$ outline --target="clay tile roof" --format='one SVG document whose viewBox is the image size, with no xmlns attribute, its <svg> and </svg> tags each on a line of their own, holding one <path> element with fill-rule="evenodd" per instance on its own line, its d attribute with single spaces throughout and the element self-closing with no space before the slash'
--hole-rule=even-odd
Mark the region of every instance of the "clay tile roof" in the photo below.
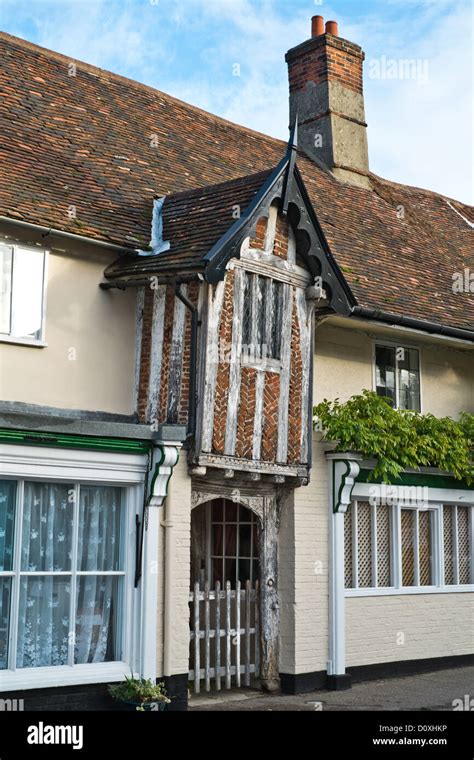
<svg viewBox="0 0 474 760">
<path fill-rule="evenodd" d="M 0 214 L 133 248 L 148 245 L 153 198 L 218 184 L 270 171 L 282 159 L 285 143 L 214 116 L 143 85 L 0 33 L 0 161 L 7 181 L 0 182 Z M 300 154 L 297 162 L 313 204 L 332 251 L 360 305 L 461 328 L 474 329 L 474 293 L 453 293 L 453 274 L 474 270 L 472 208 L 432 192 L 393 183 L 371 175 L 372 191 L 344 184 Z M 214 236 L 208 224 L 221 224 L 218 203 L 197 231 L 170 218 L 165 223 L 174 224 L 181 256 L 186 257 L 194 246 L 204 246 Z M 197 207 L 187 207 L 183 196 L 183 214 L 194 215 Z M 76 206 L 76 218 L 69 219 L 68 207 Z M 70 63 L 76 63 L 75 76 L 70 76 Z M 180 208 L 178 197 L 170 207 Z M 203 204 L 208 197 L 200 190 Z M 183 239 L 187 228 L 190 241 Z"/>
<path fill-rule="evenodd" d="M 162 212 L 163 224 L 163 240 L 171 242 L 169 250 L 150 256 L 128 254 L 121 257 L 111 267 L 116 276 L 146 275 L 148 270 L 152 272 L 170 272 L 188 270 L 196 271 L 204 267 L 203 257 L 244 212 L 271 172 L 266 171 L 218 184 L 170 195 L 166 197 Z"/>
</svg>

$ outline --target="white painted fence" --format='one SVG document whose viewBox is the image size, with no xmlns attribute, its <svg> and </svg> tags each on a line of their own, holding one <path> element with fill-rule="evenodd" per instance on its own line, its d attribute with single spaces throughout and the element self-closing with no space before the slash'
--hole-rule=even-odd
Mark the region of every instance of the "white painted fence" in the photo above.
<svg viewBox="0 0 474 760">
<path fill-rule="evenodd" d="M 199 694 L 203 680 L 205 691 L 211 691 L 211 679 L 215 689 L 250 686 L 251 676 L 258 677 L 260 653 L 259 641 L 260 637 L 259 625 L 258 580 L 253 589 L 247 580 L 243 589 L 239 580 L 235 590 L 231 590 L 231 583 L 227 581 L 223 590 L 218 581 L 214 590 L 210 590 L 208 582 L 202 591 L 197 582 L 189 597 L 191 617 L 191 643 L 189 680 L 194 683 L 194 692 Z"/>
</svg>

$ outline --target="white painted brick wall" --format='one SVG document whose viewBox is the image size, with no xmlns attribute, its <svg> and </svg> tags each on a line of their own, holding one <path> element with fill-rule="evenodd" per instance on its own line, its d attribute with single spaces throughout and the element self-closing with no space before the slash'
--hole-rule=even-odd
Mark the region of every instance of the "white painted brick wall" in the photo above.
<svg viewBox="0 0 474 760">
<path fill-rule="evenodd" d="M 354 597 L 346 599 L 346 663 L 348 667 L 374 663 L 470 654 L 474 653 L 474 593 L 455 593 L 425 594 L 390 596 Z"/>
<path fill-rule="evenodd" d="M 157 662 L 158 676 L 188 673 L 189 667 L 189 608 L 188 603 L 190 583 L 190 547 L 191 525 L 191 479 L 188 474 L 185 450 L 181 451 L 179 460 L 170 479 L 168 492 L 172 502 L 172 528 L 164 528 L 161 524 L 158 538 L 159 546 L 159 563 L 157 629 Z M 172 545 L 171 579 L 172 589 L 171 622 L 172 639 L 171 644 L 171 663 L 170 672 L 165 674 L 163 670 L 164 644 L 164 585 L 165 563 L 165 531 L 171 531 Z M 162 520 L 166 517 L 166 502 L 162 513 Z"/>
</svg>

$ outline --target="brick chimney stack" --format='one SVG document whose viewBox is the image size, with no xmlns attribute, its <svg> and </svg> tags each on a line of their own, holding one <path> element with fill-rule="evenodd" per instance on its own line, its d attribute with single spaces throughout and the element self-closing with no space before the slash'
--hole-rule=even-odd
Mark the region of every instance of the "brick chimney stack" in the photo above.
<svg viewBox="0 0 474 760">
<path fill-rule="evenodd" d="M 310 158 L 325 165 L 338 179 L 365 187 L 370 187 L 368 175 L 369 170 L 362 73 L 364 54 L 359 46 L 339 37 L 338 24 L 334 21 L 327 21 L 325 26 L 322 16 L 313 16 L 311 27 L 313 37 L 288 51 L 286 57 L 289 74 L 290 104 L 290 126 L 292 126 L 298 113 L 298 145 Z"/>
</svg>

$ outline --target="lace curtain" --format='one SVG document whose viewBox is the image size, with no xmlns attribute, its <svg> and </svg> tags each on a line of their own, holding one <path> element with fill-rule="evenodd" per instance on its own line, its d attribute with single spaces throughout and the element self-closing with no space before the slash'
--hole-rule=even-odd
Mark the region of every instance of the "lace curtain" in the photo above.
<svg viewBox="0 0 474 760">
<path fill-rule="evenodd" d="M 104 662 L 121 658 L 118 624 L 124 575 L 121 563 L 121 488 L 99 486 L 81 486 L 78 514 L 78 525 L 74 524 L 74 485 L 25 482 L 21 551 L 21 571 L 32 575 L 21 574 L 18 615 L 17 668 L 68 665 L 70 650 L 73 646 L 75 664 Z M 78 573 L 75 577 L 75 602 L 72 610 L 71 597 L 74 584 L 72 575 L 74 558 Z M 110 571 L 122 571 L 120 575 L 104 575 Z"/>
</svg>

